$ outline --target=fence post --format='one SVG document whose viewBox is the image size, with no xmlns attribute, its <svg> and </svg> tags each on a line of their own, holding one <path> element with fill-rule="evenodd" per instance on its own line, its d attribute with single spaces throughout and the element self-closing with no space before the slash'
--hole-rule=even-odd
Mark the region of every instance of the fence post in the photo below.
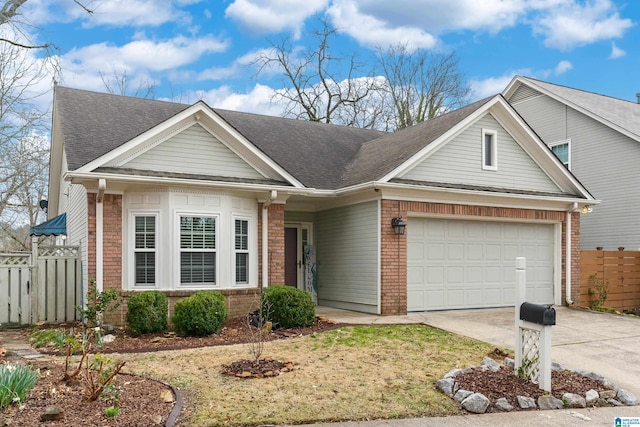
<svg viewBox="0 0 640 427">
<path fill-rule="evenodd" d="M 38 294 L 38 254 L 39 250 L 38 245 L 38 236 L 31 236 L 31 253 L 29 266 L 30 272 L 30 280 L 29 293 L 31 301 L 31 324 L 35 324 L 40 321 L 39 317 Z"/>
</svg>

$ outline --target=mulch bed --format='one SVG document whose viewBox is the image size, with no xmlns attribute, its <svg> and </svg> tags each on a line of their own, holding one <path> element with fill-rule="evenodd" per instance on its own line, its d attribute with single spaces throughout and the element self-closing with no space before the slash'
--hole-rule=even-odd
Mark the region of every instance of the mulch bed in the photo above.
<svg viewBox="0 0 640 427">
<path fill-rule="evenodd" d="M 538 385 L 517 376 L 512 369 L 503 366 L 496 372 L 487 370 L 475 369 L 469 372 L 455 376 L 455 381 L 461 389 L 481 393 L 493 402 L 502 397 L 506 398 L 511 405 L 518 409 L 517 396 L 529 397 L 536 400 L 545 393 Z M 572 393 L 584 396 L 587 391 L 592 390 L 601 391 L 611 389 L 598 381 L 568 370 L 554 370 L 551 376 L 551 394 L 561 400 L 564 393 Z M 488 412 L 496 408 L 491 407 Z"/>
<path fill-rule="evenodd" d="M 42 426 L 98 426 L 102 427 L 121 426 L 144 426 L 165 425 L 174 404 L 163 400 L 162 395 L 175 398 L 170 387 L 159 382 L 127 374 L 117 374 L 112 383 L 121 389 L 118 400 L 119 413 L 113 418 L 105 416 L 105 409 L 113 403 L 100 398 L 92 403 L 84 399 L 84 386 L 78 381 L 68 382 L 62 381 L 64 373 L 64 362 L 36 361 L 29 364 L 34 368 L 40 370 L 40 378 L 25 401 L 22 409 L 14 404 L 0 414 L 0 425 L 4 425 L 3 418 L 11 426 L 31 427 Z M 47 408 L 54 405 L 65 411 L 61 420 L 42 422 L 40 418 Z"/>
</svg>

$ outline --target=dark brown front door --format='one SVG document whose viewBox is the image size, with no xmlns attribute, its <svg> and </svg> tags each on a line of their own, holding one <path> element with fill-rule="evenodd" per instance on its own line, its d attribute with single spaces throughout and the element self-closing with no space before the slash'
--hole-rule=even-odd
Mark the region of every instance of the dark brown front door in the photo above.
<svg viewBox="0 0 640 427">
<path fill-rule="evenodd" d="M 298 240 L 297 232 L 297 228 L 293 228 L 285 227 L 285 285 L 297 287 L 298 270 L 297 259 L 297 244 Z"/>
</svg>

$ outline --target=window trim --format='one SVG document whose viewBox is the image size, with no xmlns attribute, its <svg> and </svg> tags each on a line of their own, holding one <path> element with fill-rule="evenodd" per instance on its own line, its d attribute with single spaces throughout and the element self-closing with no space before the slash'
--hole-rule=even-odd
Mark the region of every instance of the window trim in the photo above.
<svg viewBox="0 0 640 427">
<path fill-rule="evenodd" d="M 571 170 L 571 138 L 567 138 L 567 139 L 556 141 L 548 145 L 553 154 L 554 154 L 563 165 L 565 165 L 568 170 Z M 566 165 L 553 151 L 553 148 L 559 146 L 567 144 L 567 161 Z"/>
<path fill-rule="evenodd" d="M 498 144 L 497 131 L 489 129 L 482 128 L 481 133 L 481 162 L 483 170 L 498 171 Z M 487 147 L 486 138 L 487 136 L 491 136 L 491 161 L 489 165 L 486 161 L 487 154 L 486 151 L 486 145 Z"/>
<path fill-rule="evenodd" d="M 252 247 L 251 243 L 252 225 L 252 218 L 240 215 L 232 215 L 232 233 L 233 237 L 232 240 L 233 254 L 232 261 L 233 265 L 231 274 L 233 275 L 233 279 L 234 286 L 245 286 L 250 285 L 251 279 Z M 247 248 L 243 250 L 237 249 L 235 243 L 236 234 L 235 229 L 236 221 L 246 221 L 247 225 Z M 246 281 L 242 282 L 237 282 L 237 268 L 236 255 L 239 253 L 243 253 L 247 254 L 246 271 Z"/>
<path fill-rule="evenodd" d="M 175 241 L 174 248 L 175 252 L 174 271 L 175 284 L 171 289 L 198 289 L 221 288 L 219 279 L 220 271 L 220 237 L 221 231 L 220 227 L 221 221 L 221 217 L 218 213 L 213 214 L 189 211 L 175 211 L 175 224 L 174 231 Z M 181 255 L 183 251 L 180 244 L 181 234 L 181 228 L 180 219 L 184 217 L 213 218 L 215 222 L 214 250 L 190 251 L 191 252 L 210 252 L 215 254 L 215 269 L 214 282 L 198 283 L 196 282 L 182 283 L 181 278 Z"/>
<path fill-rule="evenodd" d="M 144 290 L 155 289 L 159 289 L 161 281 L 160 255 L 161 241 L 160 224 L 161 216 L 160 212 L 155 210 L 151 211 L 143 210 L 131 210 L 129 213 L 129 244 L 130 248 L 129 253 L 129 284 L 128 289 L 139 289 Z M 153 251 L 155 254 L 155 284 L 142 284 L 138 285 L 136 282 L 136 255 L 137 251 L 135 243 L 136 232 L 135 223 L 137 217 L 155 217 L 155 247 Z M 149 250 L 144 252 L 153 252 Z"/>
</svg>

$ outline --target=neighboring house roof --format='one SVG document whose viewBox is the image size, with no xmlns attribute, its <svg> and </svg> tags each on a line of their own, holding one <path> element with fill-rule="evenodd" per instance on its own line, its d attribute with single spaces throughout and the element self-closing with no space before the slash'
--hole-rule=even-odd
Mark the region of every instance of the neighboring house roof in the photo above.
<svg viewBox="0 0 640 427">
<path fill-rule="evenodd" d="M 503 92 L 507 99 L 517 90 L 520 85 L 524 84 L 573 108 L 578 111 L 588 115 L 608 126 L 626 134 L 632 138 L 640 141 L 640 104 L 633 102 L 599 94 L 585 91 L 521 76 L 516 76 Z"/>
</svg>

